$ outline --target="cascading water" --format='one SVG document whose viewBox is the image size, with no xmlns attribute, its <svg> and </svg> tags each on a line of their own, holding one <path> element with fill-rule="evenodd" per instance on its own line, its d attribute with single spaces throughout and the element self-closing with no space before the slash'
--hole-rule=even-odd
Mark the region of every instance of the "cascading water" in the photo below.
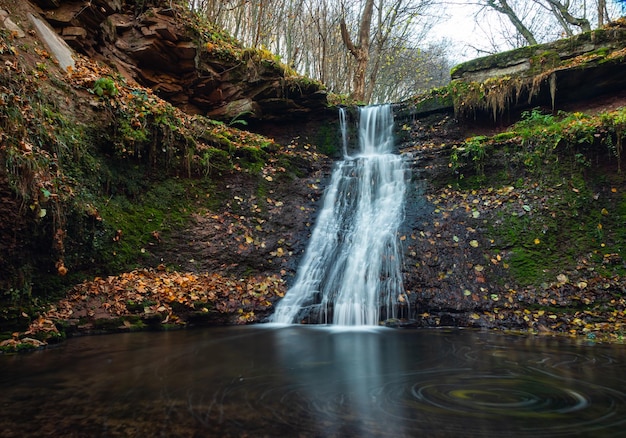
<svg viewBox="0 0 626 438">
<path fill-rule="evenodd" d="M 334 168 L 317 221 L 293 285 L 277 306 L 271 321 L 281 323 L 292 323 L 307 318 L 319 323 L 331 323 L 341 325 L 377 325 L 381 319 L 395 318 L 399 297 L 404 293 L 401 272 L 401 253 L 397 230 L 404 218 L 404 205 L 407 173 L 404 158 L 393 153 L 393 117 L 389 105 L 362 107 L 359 112 L 359 153 L 353 156 L 348 155 L 348 131 L 345 111 L 340 109 L 340 119 L 344 157 Z"/>
</svg>

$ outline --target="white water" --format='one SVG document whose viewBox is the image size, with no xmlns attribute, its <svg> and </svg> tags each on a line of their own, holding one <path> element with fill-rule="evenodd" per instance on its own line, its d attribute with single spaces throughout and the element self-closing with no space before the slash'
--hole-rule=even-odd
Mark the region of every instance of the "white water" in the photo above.
<svg viewBox="0 0 626 438">
<path fill-rule="evenodd" d="M 300 265 L 294 285 L 277 306 L 271 321 L 281 323 L 300 322 L 304 317 L 315 322 L 342 325 L 377 325 L 382 318 L 395 318 L 398 298 L 404 293 L 401 272 L 401 254 L 398 229 L 403 219 L 407 172 L 403 157 L 393 154 L 393 119 L 390 106 L 385 105 L 360 108 L 359 133 L 359 154 L 348 156 L 348 130 L 345 111 L 340 113 L 341 131 L 343 143 L 344 159 L 336 164 L 312 235 Z"/>
</svg>

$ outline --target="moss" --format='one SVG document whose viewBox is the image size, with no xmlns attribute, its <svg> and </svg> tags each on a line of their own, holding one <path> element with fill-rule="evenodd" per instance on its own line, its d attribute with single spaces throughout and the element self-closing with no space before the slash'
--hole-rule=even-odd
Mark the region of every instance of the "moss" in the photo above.
<svg viewBox="0 0 626 438">
<path fill-rule="evenodd" d="M 505 67 L 511 64 L 513 60 L 523 59 L 527 59 L 533 56 L 540 46 L 538 45 L 533 45 L 520 48 L 483 57 L 477 58 L 455 66 L 451 71 L 451 75 L 452 79 L 456 79 L 460 78 L 466 73 L 483 70 L 488 68 Z"/>
<path fill-rule="evenodd" d="M 140 331 L 146 329 L 148 326 L 140 316 L 136 316 L 126 316 L 115 318 L 100 318 L 93 321 L 93 326 L 96 331 L 113 332 L 122 330 L 127 331 Z"/>
<path fill-rule="evenodd" d="M 516 283 L 522 285 L 538 285 L 543 282 L 553 281 L 557 274 L 576 269 L 584 258 L 594 265 L 597 272 L 608 277 L 624 275 L 623 244 L 626 239 L 626 198 L 620 193 L 626 178 L 620 174 L 614 159 L 618 154 L 613 140 L 623 125 L 623 109 L 614 112 L 591 116 L 579 113 L 546 114 L 539 111 L 530 111 L 510 130 L 492 137 L 478 136 L 467 139 L 464 144 L 451 149 L 451 166 L 458 174 L 457 187 L 464 189 L 496 188 L 503 184 L 518 187 L 525 198 L 519 198 L 518 202 L 504 205 L 502 211 L 489 221 L 486 237 L 493 241 L 493 251 L 500 251 L 510 268 L 507 272 Z M 606 173 L 607 166 L 612 167 L 614 172 Z"/>
<path fill-rule="evenodd" d="M 259 209 L 261 214 L 265 214 L 267 211 L 268 187 L 265 179 L 259 178 L 259 181 L 255 191 L 256 203 Z"/>
<path fill-rule="evenodd" d="M 221 149 L 212 148 L 208 148 L 199 154 L 198 164 L 204 176 L 217 175 L 221 175 L 226 172 L 232 170 L 233 165 L 231 157 L 229 153 Z"/>
<path fill-rule="evenodd" d="M 15 353 L 33 351 L 38 349 L 39 348 L 32 344 L 28 343 L 20 343 L 14 346 L 10 345 L 0 347 L 0 352 L 7 353 Z"/>
<path fill-rule="evenodd" d="M 546 259 L 541 252 L 520 248 L 511 251 L 508 261 L 513 278 L 522 286 L 526 286 L 532 284 L 537 284 L 544 281 L 548 278 L 547 267 L 552 263 L 546 264 Z"/>
<path fill-rule="evenodd" d="M 314 142 L 317 146 L 317 151 L 330 157 L 339 157 L 341 153 L 340 149 L 338 147 L 341 141 L 338 137 L 338 132 L 336 124 L 324 124 L 317 128 L 315 135 Z"/>
<path fill-rule="evenodd" d="M 450 83 L 447 86 L 436 88 L 429 91 L 413 97 L 411 101 L 413 107 L 411 109 L 413 113 L 428 113 L 434 111 L 440 111 L 441 109 L 454 107 L 454 88 Z"/>
<path fill-rule="evenodd" d="M 238 161 L 241 167 L 253 173 L 259 173 L 265 165 L 269 155 L 260 148 L 256 147 L 245 146 L 237 149 L 234 153 L 235 160 Z"/>
<path fill-rule="evenodd" d="M 560 56 L 556 51 L 552 50 L 547 50 L 533 54 L 529 59 L 530 67 L 530 72 L 535 73 L 540 73 L 546 70 L 550 70 L 555 68 L 560 65 L 561 60 Z"/>
<path fill-rule="evenodd" d="M 492 140 L 497 143 L 504 143 L 514 139 L 519 135 L 516 132 L 512 131 L 506 131 L 501 133 L 495 134 L 492 138 Z"/>
<path fill-rule="evenodd" d="M 143 313 L 145 308 L 156 304 L 156 302 L 149 300 L 144 300 L 142 301 L 127 301 L 126 304 L 126 308 L 129 312 L 134 313 Z"/>
<path fill-rule="evenodd" d="M 525 47 L 472 60 L 454 67 L 451 72 L 452 83 L 457 85 L 453 86 L 454 107 L 458 115 L 465 117 L 475 117 L 478 112 L 487 110 L 493 114 L 494 119 L 498 119 L 521 98 L 531 100 L 545 89 L 549 90 L 554 107 L 557 90 L 555 72 L 566 69 L 582 69 L 609 62 L 620 62 L 624 58 L 626 31 L 619 29 L 611 31 L 601 29 L 554 42 Z M 511 66 L 515 66 L 517 71 L 509 76 L 492 77 L 484 81 L 476 81 L 481 75 L 490 70 L 499 69 L 510 71 Z M 589 50 L 590 44 L 593 49 Z"/>
<path fill-rule="evenodd" d="M 216 191 L 214 182 L 208 178 L 199 179 L 189 178 L 166 177 L 146 174 L 143 166 L 134 166 L 129 163 L 122 163 L 116 171 L 111 173 L 107 182 L 110 195 L 95 196 L 91 202 L 100 220 L 93 220 L 94 224 L 90 231 L 89 247 L 86 242 L 82 249 L 84 258 L 85 249 L 92 263 L 84 269 L 93 269 L 94 262 L 100 271 L 109 274 L 130 270 L 140 266 L 152 265 L 158 263 L 153 257 L 153 251 L 172 234 L 185 228 L 193 211 L 219 210 L 224 198 Z M 216 161 L 212 160 L 208 172 L 212 173 L 216 172 Z M 216 150 L 219 156 L 225 152 Z"/>
</svg>

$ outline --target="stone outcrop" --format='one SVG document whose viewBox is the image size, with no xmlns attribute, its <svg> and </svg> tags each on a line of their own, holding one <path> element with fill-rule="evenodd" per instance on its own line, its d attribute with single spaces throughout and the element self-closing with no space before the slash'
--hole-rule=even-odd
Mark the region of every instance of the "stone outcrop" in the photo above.
<svg viewBox="0 0 626 438">
<path fill-rule="evenodd" d="M 560 40 L 550 43 L 534 45 L 475 59 L 456 66 L 452 71 L 451 75 L 453 80 L 457 79 L 466 81 L 483 82 L 492 78 L 506 76 L 533 77 L 548 71 L 562 72 L 574 70 L 583 70 L 596 67 L 612 59 L 622 59 L 625 55 L 624 50 L 626 46 L 626 21 L 616 21 L 605 28 L 583 33 L 567 39 Z M 585 58 L 576 59 L 581 56 Z"/>
<path fill-rule="evenodd" d="M 167 1 L 144 2 L 145 6 L 141 8 L 134 3 L 121 0 L 93 0 L 89 1 L 57 0 L 33 0 L 42 10 L 42 15 L 77 52 L 113 65 L 122 75 L 154 90 L 162 97 L 185 111 L 227 121 L 239 118 L 262 120 L 285 119 L 323 115 L 327 105 L 326 94 L 321 84 L 289 73 L 286 68 L 274 59 L 255 50 L 245 50 L 233 41 L 215 45 L 199 29 L 194 29 L 184 15 L 185 11 L 172 8 Z"/>
<path fill-rule="evenodd" d="M 17 38 L 24 38 L 25 34 L 21 27 L 20 27 L 13 21 L 9 15 L 8 11 L 0 9 L 0 25 L 10 32 L 14 34 Z"/>
<path fill-rule="evenodd" d="M 451 72 L 451 84 L 445 89 L 435 90 L 396 105 L 395 113 L 401 118 L 421 117 L 436 113 L 454 112 L 458 118 L 488 121 L 513 122 L 521 111 L 536 107 L 550 108 L 555 111 L 583 101 L 609 95 L 626 94 L 626 20 L 620 19 L 603 28 L 551 43 L 535 45 L 472 60 L 456 66 Z"/>
<path fill-rule="evenodd" d="M 69 68 L 74 68 L 75 64 L 74 60 L 72 56 L 72 52 L 64 40 L 59 37 L 46 23 L 37 17 L 29 13 L 29 18 L 33 24 L 37 32 L 50 50 L 61 67 L 65 70 Z"/>
</svg>

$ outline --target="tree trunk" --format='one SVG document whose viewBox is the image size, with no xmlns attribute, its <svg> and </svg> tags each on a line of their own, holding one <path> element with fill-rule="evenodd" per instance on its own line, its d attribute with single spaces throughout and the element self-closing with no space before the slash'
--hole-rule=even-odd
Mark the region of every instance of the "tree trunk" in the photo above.
<svg viewBox="0 0 626 438">
<path fill-rule="evenodd" d="M 605 23 L 606 5 L 606 0 L 599 0 L 597 1 L 598 21 L 598 28 L 599 28 L 603 27 Z"/>
<path fill-rule="evenodd" d="M 512 8 L 508 4 L 507 0 L 498 0 L 498 3 L 496 5 L 496 0 L 487 0 L 488 5 L 493 9 L 507 16 L 516 29 L 529 44 L 529 45 L 533 45 L 537 44 L 537 40 L 529 29 L 525 26 Z"/>
<path fill-rule="evenodd" d="M 558 0 L 546 0 L 556 9 L 555 14 L 558 12 L 565 21 L 569 24 L 575 26 L 580 27 L 583 32 L 587 32 L 591 30 L 590 22 L 585 18 L 577 18 L 571 15 L 568 9 L 568 5 L 565 5 Z"/>
<path fill-rule="evenodd" d="M 344 44 L 354 58 L 356 63 L 355 69 L 353 75 L 353 82 L 352 99 L 365 103 L 365 82 L 367 68 L 369 61 L 370 30 L 373 11 L 374 0 L 367 0 L 362 13 L 359 29 L 358 42 L 356 44 L 352 41 L 348 32 L 347 26 L 344 18 L 342 17 L 340 24 L 341 33 Z"/>
<path fill-rule="evenodd" d="M 571 28 L 568 24 L 568 23 L 562 16 L 557 9 L 553 4 L 550 4 L 551 9 L 553 14 L 563 29 L 564 31 L 564 35 L 569 38 L 573 36 L 574 34 Z"/>
</svg>

